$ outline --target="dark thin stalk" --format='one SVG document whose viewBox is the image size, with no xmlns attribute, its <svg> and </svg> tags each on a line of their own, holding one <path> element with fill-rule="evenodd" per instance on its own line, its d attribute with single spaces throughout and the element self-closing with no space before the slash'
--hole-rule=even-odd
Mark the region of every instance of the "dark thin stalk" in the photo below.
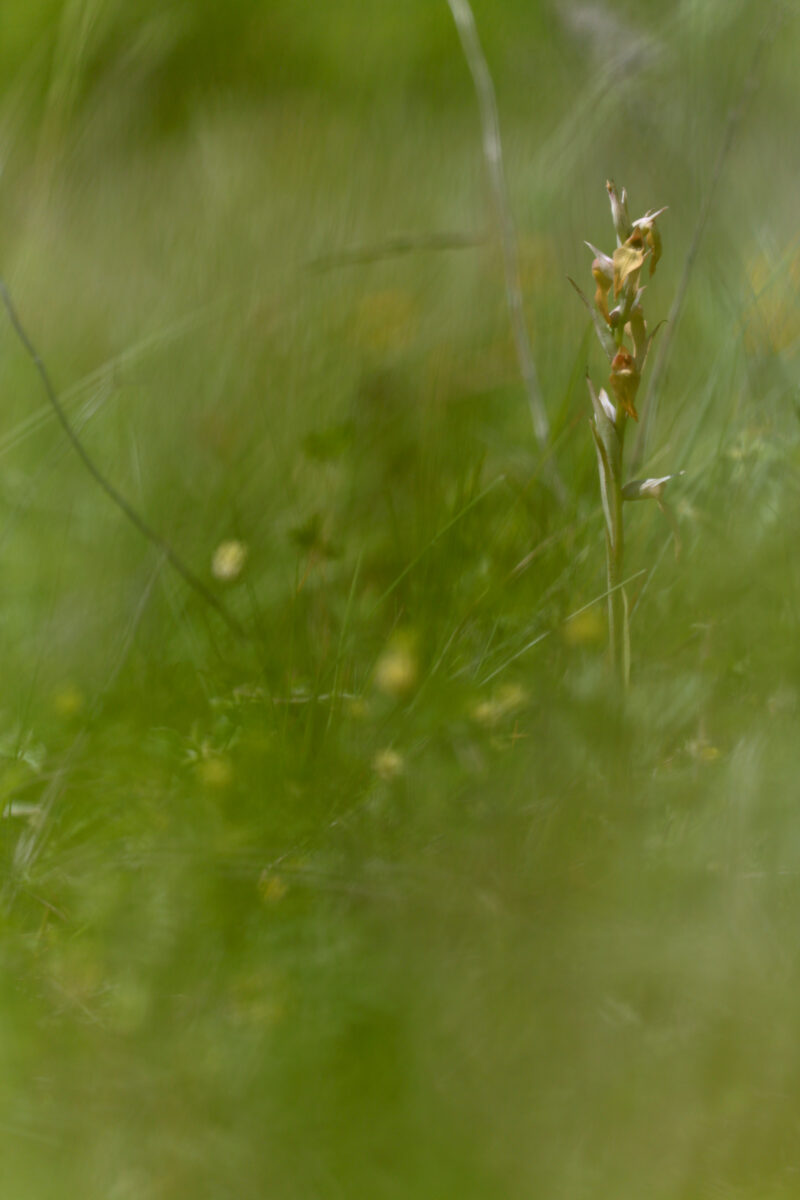
<svg viewBox="0 0 800 1200">
<path fill-rule="evenodd" d="M 487 242 L 484 234 L 458 233 L 432 233 L 413 235 L 399 235 L 373 245 L 359 246 L 323 253 L 309 260 L 306 264 L 307 270 L 319 272 L 337 268 L 369 264 L 415 252 L 433 252 L 475 248 Z"/>
<path fill-rule="evenodd" d="M 193 571 L 184 562 L 168 542 L 149 525 L 101 471 L 89 454 L 72 426 L 60 401 L 45 365 L 22 324 L 5 282 L 0 278 L 0 295 L 16 334 L 34 364 L 49 402 L 67 438 L 88 472 L 112 502 L 141 535 L 160 551 L 166 560 L 188 585 L 207 605 L 215 610 L 233 633 L 240 637 L 247 636 L 241 624 Z"/>
</svg>

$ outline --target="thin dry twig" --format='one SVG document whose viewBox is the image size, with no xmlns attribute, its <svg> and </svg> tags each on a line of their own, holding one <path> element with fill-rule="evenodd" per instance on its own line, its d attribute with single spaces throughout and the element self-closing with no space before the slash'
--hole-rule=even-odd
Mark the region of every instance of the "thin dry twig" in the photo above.
<svg viewBox="0 0 800 1200">
<path fill-rule="evenodd" d="M 447 0 L 476 91 L 481 122 L 483 151 L 502 247 L 507 301 L 517 355 L 527 395 L 534 431 L 542 450 L 550 455 L 550 429 L 524 315 L 520 270 L 516 234 L 505 178 L 497 102 L 493 82 L 481 44 L 469 0 Z M 562 502 L 567 494 L 552 459 L 547 458 L 548 481 Z"/>
<path fill-rule="evenodd" d="M 247 636 L 242 626 L 219 599 L 185 563 L 168 542 L 145 521 L 101 471 L 90 456 L 72 425 L 59 399 L 46 367 L 21 322 L 5 282 L 0 278 L 0 294 L 15 332 L 32 361 L 39 376 L 48 400 L 66 436 L 91 476 L 132 525 L 153 545 L 160 550 L 165 559 L 196 594 L 222 618 L 232 632 L 241 637 Z"/>
</svg>

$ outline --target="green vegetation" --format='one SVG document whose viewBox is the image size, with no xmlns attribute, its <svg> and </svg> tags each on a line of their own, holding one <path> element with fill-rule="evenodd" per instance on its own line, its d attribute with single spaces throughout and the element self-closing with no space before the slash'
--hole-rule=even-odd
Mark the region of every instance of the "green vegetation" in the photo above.
<svg viewBox="0 0 800 1200">
<path fill-rule="evenodd" d="M 489 206 L 475 94 L 446 0 L 165 4 L 18 0 L 2 14 L 0 273 L 86 448 L 108 477 L 247 631 L 239 638 L 107 499 L 63 435 L 32 363 L 5 316 L 0 323 L 0 633 L 4 686 L 0 717 L 0 1191 L 11 1200 L 329 1200 L 552 1198 L 790 1200 L 800 1190 L 800 804 L 798 800 L 800 459 L 795 134 L 800 28 L 790 13 L 745 86 L 769 5 L 742 0 L 597 5 L 475 0 L 475 16 L 496 86 L 527 321 L 566 501 L 557 498 L 533 430 L 508 318 L 502 257 Z M 682 550 L 655 505 L 627 506 L 625 568 L 631 617 L 631 685 L 623 695 L 608 667 L 603 533 L 585 375 L 604 381 L 609 366 L 567 277 L 588 279 L 589 242 L 608 245 L 607 177 L 625 183 L 636 213 L 663 205 L 664 255 L 646 293 L 648 317 L 669 312 L 729 128 L 732 133 L 666 364 L 641 476 L 686 472 L 669 486 Z"/>
</svg>

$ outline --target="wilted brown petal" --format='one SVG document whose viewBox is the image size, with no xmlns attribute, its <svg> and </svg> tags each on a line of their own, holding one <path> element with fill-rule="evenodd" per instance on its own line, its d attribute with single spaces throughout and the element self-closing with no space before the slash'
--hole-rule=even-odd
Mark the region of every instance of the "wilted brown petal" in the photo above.
<svg viewBox="0 0 800 1200">
<path fill-rule="evenodd" d="M 658 262 L 661 256 L 661 241 L 660 232 L 656 225 L 656 219 L 668 210 L 664 207 L 657 210 L 649 211 L 642 217 L 633 222 L 634 235 L 638 230 L 644 238 L 651 253 L 649 273 L 651 277 L 654 273 Z"/>
<path fill-rule="evenodd" d="M 646 239 L 651 251 L 649 271 L 651 277 L 654 273 L 658 262 L 661 256 L 662 250 L 661 236 L 654 222 L 650 227 L 646 236 Z"/>
</svg>

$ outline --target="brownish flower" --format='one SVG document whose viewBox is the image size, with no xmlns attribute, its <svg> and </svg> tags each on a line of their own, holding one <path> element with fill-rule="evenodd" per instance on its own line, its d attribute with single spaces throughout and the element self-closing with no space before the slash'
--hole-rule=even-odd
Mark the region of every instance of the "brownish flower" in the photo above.
<svg viewBox="0 0 800 1200">
<path fill-rule="evenodd" d="M 658 262 L 661 256 L 662 246 L 660 233 L 655 223 L 657 218 L 666 211 L 666 207 L 646 213 L 644 217 L 640 218 L 633 222 L 634 234 L 640 233 L 650 252 L 650 258 L 649 273 L 651 277 L 654 273 Z"/>
<path fill-rule="evenodd" d="M 638 421 L 638 415 L 635 408 L 635 400 L 638 389 L 640 377 L 634 359 L 625 347 L 620 347 L 611 364 L 610 384 L 619 404 L 627 415 Z"/>
<path fill-rule="evenodd" d="M 614 280 L 614 294 L 615 300 L 630 279 L 633 293 L 638 286 L 638 277 L 646 255 L 645 237 L 636 228 L 626 241 L 614 251 L 613 258 Z"/>
</svg>

